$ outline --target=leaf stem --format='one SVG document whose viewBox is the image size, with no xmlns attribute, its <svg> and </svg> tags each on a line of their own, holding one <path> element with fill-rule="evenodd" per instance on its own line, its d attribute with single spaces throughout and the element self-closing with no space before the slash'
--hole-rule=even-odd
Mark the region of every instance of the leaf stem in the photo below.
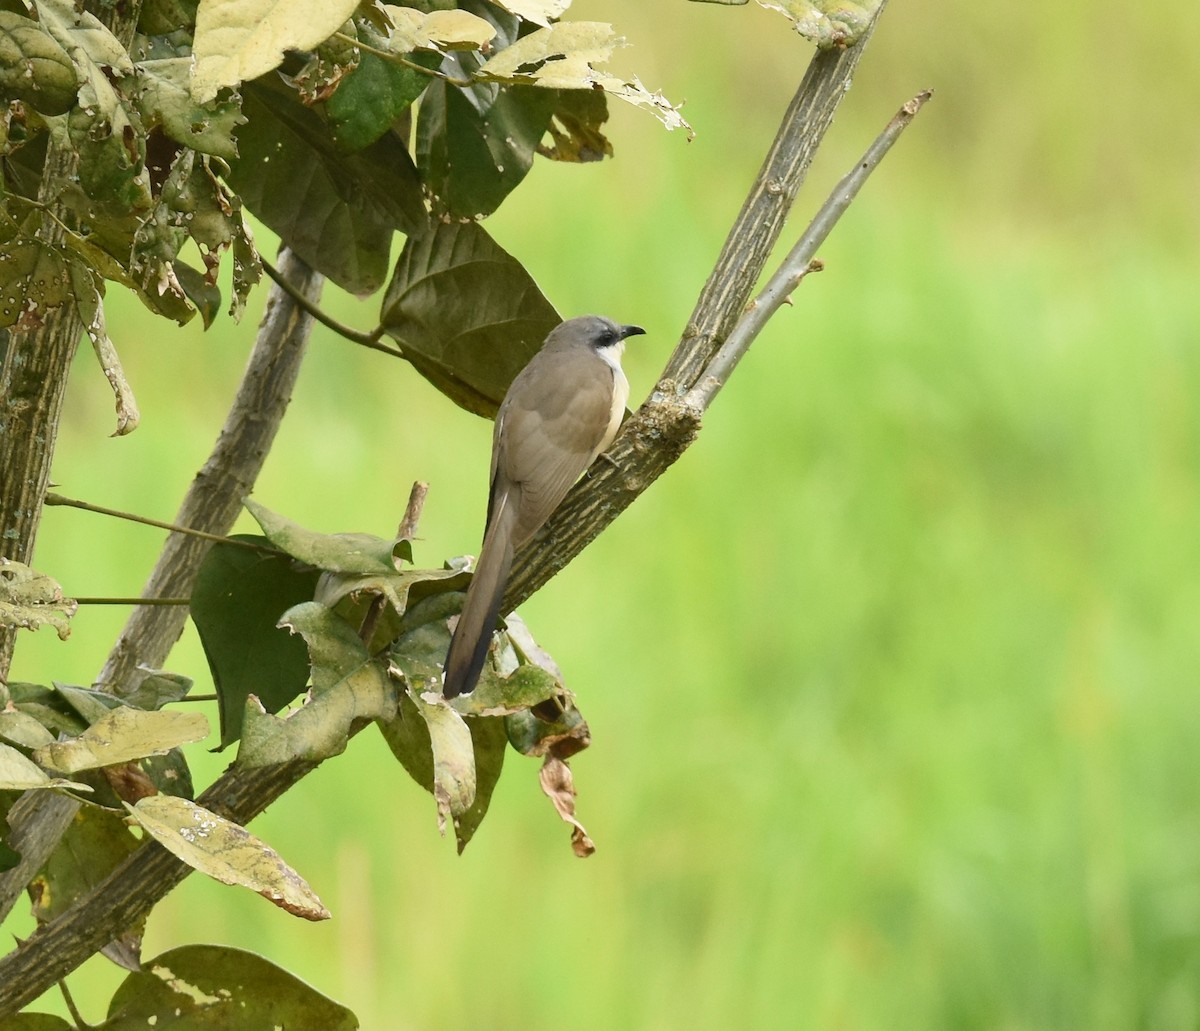
<svg viewBox="0 0 1200 1031">
<path fill-rule="evenodd" d="M 45 505 L 71 507 L 94 513 L 118 518 L 153 527 L 230 545 L 248 548 L 261 552 L 276 554 L 278 549 L 256 543 L 240 540 L 134 514 L 69 498 L 51 491 L 47 491 L 44 498 Z M 138 604 L 155 604 L 153 599 L 140 599 Z"/>
<path fill-rule="evenodd" d="M 368 334 L 343 324 L 334 319 L 312 303 L 286 279 L 278 269 L 264 256 L 260 255 L 261 262 L 268 275 L 300 308 L 337 334 L 355 343 L 380 351 L 393 357 L 404 358 L 405 356 L 399 348 L 391 347 L 380 342 L 385 330 L 380 326 Z"/>
<path fill-rule="evenodd" d="M 439 69 L 430 69 L 408 59 L 400 54 L 379 48 L 341 32 L 335 32 L 333 36 L 343 42 L 348 43 L 389 63 L 399 65 L 427 75 L 432 78 L 439 78 L 453 85 L 465 88 L 475 85 L 474 80 L 458 78 L 443 72 Z"/>
</svg>

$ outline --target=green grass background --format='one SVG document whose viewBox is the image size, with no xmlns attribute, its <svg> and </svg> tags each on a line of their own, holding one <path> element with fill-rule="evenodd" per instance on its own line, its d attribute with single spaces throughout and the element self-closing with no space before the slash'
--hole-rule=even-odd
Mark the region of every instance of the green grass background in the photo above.
<svg viewBox="0 0 1200 1031">
<path fill-rule="evenodd" d="M 791 223 L 790 236 L 901 103 L 925 85 L 938 92 L 822 250 L 828 271 L 807 281 L 754 347 L 683 460 L 523 611 L 564 667 L 590 721 L 595 744 L 574 763 L 581 815 L 600 851 L 582 863 L 536 785 L 536 766 L 512 754 L 487 822 L 462 858 L 436 832 L 433 805 L 367 732 L 253 825 L 306 876 L 335 915 L 322 926 L 295 921 L 255 896 L 193 876 L 150 918 L 146 955 L 189 941 L 227 942 L 264 953 L 356 1010 L 366 1028 L 806 1028 L 1189 1029 L 1200 1025 L 1200 725 L 1195 698 L 1200 660 L 1200 449 L 1197 269 L 1200 190 L 1198 11 L 1070 0 L 1048 7 L 896 1 L 888 10 Z M 577 0 L 572 16 L 614 21 L 633 43 L 617 64 L 680 101 L 699 134 L 692 144 L 613 102 L 615 161 L 580 169 L 541 163 L 488 228 L 528 266 L 564 314 L 598 311 L 647 327 L 626 358 L 635 397 L 648 391 L 675 341 L 810 53 L 775 12 L 671 2 Z M 392 532 L 413 479 L 432 482 L 418 558 L 428 564 L 475 548 L 483 513 L 490 426 L 455 409 L 404 367 L 318 330 L 289 415 L 255 496 L 316 530 Z M 89 352 L 81 351 L 54 468 L 62 493 L 167 519 L 214 439 L 252 340 L 257 307 L 241 325 L 178 331 L 114 295 L 109 323 L 143 407 L 144 425 L 129 439 L 111 440 L 111 398 Z M 77 595 L 137 593 L 162 539 L 159 532 L 58 508 L 45 515 L 36 562 Z M 123 613 L 87 608 L 66 645 L 45 631 L 21 640 L 14 677 L 90 681 Z M 94 1021 L 121 972 L 97 959 L 71 980 Z M 344 321 L 372 326 L 377 304 L 328 292 L 326 306 Z M 208 685 L 201 652 L 190 630 L 169 665 Z M 198 756 L 197 777 L 207 782 L 226 758 Z"/>
</svg>

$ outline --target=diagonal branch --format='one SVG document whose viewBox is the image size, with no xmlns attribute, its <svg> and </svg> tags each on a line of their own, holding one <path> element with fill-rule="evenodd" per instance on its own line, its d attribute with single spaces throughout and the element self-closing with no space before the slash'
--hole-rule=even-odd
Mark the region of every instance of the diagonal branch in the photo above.
<svg viewBox="0 0 1200 1031">
<path fill-rule="evenodd" d="M 174 521 L 179 526 L 201 531 L 203 535 L 174 533 L 168 539 L 142 594 L 146 598 L 189 597 L 202 559 L 210 546 L 210 537 L 227 534 L 241 510 L 242 499 L 251 492 L 288 405 L 314 321 L 288 294 L 273 286 L 246 372 L 214 449 L 193 482 Z M 184 607 L 140 606 L 132 612 L 96 682 L 118 695 L 129 694 L 145 676 L 144 669 L 161 667 L 186 624 L 187 611 Z M 278 260 L 290 283 L 305 296 L 318 296 L 324 279 L 287 249 Z"/>
<path fill-rule="evenodd" d="M 730 351 L 720 349 L 744 315 L 749 296 L 783 227 L 788 210 L 861 55 L 870 29 L 854 49 L 817 53 L 787 113 L 766 160 L 656 390 L 626 424 L 610 451 L 612 462 L 597 462 L 588 478 L 575 487 L 532 546 L 519 553 L 505 603 L 509 609 L 532 594 L 566 564 L 682 454 L 699 432 L 701 416 L 717 391 L 690 393 L 706 377 L 717 354 L 727 374 L 754 337 L 746 330 Z M 0 962 L 0 1019 L 20 1008 L 147 912 L 191 870 L 152 842 L 141 849 L 69 911 L 41 929 Z M 300 761 L 255 770 L 229 769 L 201 796 L 201 803 L 244 825 L 315 767 Z"/>
</svg>

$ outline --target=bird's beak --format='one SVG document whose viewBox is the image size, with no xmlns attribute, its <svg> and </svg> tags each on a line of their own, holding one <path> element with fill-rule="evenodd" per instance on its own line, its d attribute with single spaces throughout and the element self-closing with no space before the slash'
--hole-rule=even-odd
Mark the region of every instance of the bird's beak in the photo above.
<svg viewBox="0 0 1200 1031">
<path fill-rule="evenodd" d="M 621 339 L 625 339 L 631 336 L 638 335 L 644 335 L 646 332 L 642 327 L 634 325 L 625 325 L 620 327 L 621 335 Z"/>
</svg>

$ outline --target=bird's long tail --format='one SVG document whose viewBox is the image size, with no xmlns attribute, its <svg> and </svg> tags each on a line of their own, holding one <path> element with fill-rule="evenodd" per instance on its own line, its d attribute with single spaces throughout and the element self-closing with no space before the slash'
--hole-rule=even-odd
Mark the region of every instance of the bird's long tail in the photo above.
<svg viewBox="0 0 1200 1031">
<path fill-rule="evenodd" d="M 451 641 L 444 668 L 444 697 L 450 698 L 469 693 L 474 689 L 486 659 L 513 558 L 512 536 L 518 507 L 514 499 L 506 495 L 494 506 L 474 574 L 468 589 L 462 611 Z"/>
</svg>

